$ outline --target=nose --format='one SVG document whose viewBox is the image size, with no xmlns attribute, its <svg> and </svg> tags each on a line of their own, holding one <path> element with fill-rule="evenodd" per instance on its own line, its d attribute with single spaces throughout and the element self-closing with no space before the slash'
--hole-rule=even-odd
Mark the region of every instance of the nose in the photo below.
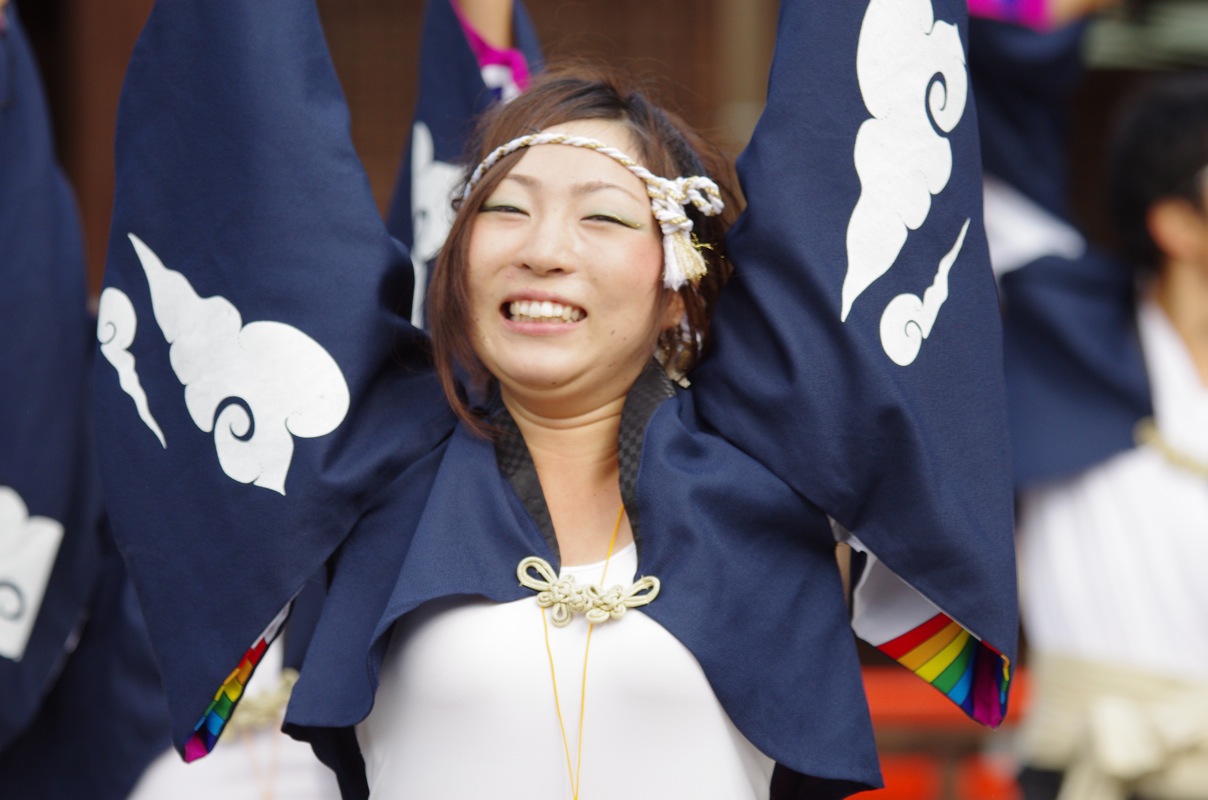
<svg viewBox="0 0 1208 800">
<path fill-rule="evenodd" d="M 541 275 L 572 272 L 577 261 L 578 243 L 574 235 L 572 222 L 559 213 L 547 213 L 535 218 L 521 253 L 521 265 L 536 274 Z"/>
</svg>

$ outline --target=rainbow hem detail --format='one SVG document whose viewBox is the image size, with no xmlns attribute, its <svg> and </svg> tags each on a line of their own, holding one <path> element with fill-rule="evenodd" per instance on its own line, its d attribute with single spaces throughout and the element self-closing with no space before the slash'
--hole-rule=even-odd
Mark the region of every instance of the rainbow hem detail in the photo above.
<svg viewBox="0 0 1208 800">
<path fill-rule="evenodd" d="M 267 650 L 269 642 L 263 635 L 247 652 L 237 667 L 225 680 L 195 727 L 194 732 L 185 745 L 184 760 L 190 763 L 207 755 L 212 751 L 233 713 L 253 672 Z"/>
<path fill-rule="evenodd" d="M 995 728 L 1004 720 L 1011 676 L 1009 659 L 975 637 L 945 614 L 939 613 L 915 628 L 878 646 L 879 650 L 895 660 L 945 695 L 975 721 Z"/>
</svg>

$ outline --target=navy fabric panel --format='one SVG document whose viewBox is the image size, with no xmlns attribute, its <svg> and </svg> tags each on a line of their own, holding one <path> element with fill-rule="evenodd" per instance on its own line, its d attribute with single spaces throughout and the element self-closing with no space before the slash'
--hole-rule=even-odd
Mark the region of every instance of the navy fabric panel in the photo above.
<svg viewBox="0 0 1208 800">
<path fill-rule="evenodd" d="M 1081 259 L 1043 258 L 1001 278 L 1005 318 L 1005 359 L 1016 484 L 1021 488 L 1075 474 L 1135 445 L 1133 432 L 1137 421 L 1152 414 L 1150 389 L 1135 321 L 1136 299 L 1132 272 L 1119 262 L 1092 251 Z"/>
<path fill-rule="evenodd" d="M 52 133 L 36 65 L 15 8 L 9 3 L 0 40 L 0 315 L 5 331 L 0 340 L 0 488 L 16 494 L 27 515 L 55 521 L 64 530 L 60 544 L 47 550 L 54 563 L 46 585 L 29 573 L 13 574 L 13 565 L 0 562 L 0 613 L 6 626 L 33 625 L 18 658 L 0 656 L 0 750 L 30 723 L 67 653 L 68 639 L 81 623 L 100 573 L 100 507 L 87 410 L 89 357 L 94 330 L 86 308 L 85 268 L 75 201 L 54 159 Z M 3 530 L 6 554 L 44 548 L 32 539 L 43 535 L 17 520 L 18 530 Z M 44 590 L 39 609 L 31 599 Z"/>
<path fill-rule="evenodd" d="M 881 781 L 856 651 L 834 554 L 834 538 L 824 513 L 757 462 L 703 427 L 688 391 L 658 410 L 647 430 L 638 485 L 644 532 L 638 573 L 657 575 L 663 584 L 658 600 L 642 609 L 693 652 L 734 724 L 764 753 L 801 774 L 876 787 Z"/>
<path fill-rule="evenodd" d="M 124 292 L 140 324 L 130 348 L 149 412 L 163 434 L 162 444 L 108 363 L 98 360 L 96 395 L 100 452 L 107 500 L 164 672 L 177 745 L 182 747 L 215 692 L 275 615 L 320 568 L 385 485 L 448 434 L 453 419 L 428 365 L 425 338 L 404 321 L 411 272 L 407 255 L 386 232 L 349 136 L 346 106 L 331 64 L 313 3 L 249 3 L 198 1 L 157 3 L 135 48 L 122 96 L 117 133 L 117 189 L 105 289 Z M 318 430 L 312 417 L 290 416 L 296 403 L 328 403 Z M 137 236 L 166 269 L 149 269 L 127 235 Z M 330 373 L 334 362 L 339 378 L 316 385 L 316 372 Z M 285 339 L 296 349 L 253 346 Z M 341 381 L 348 401 L 337 403 Z"/>
<path fill-rule="evenodd" d="M 909 232 L 891 267 L 859 294 L 842 322 L 848 225 L 863 189 L 852 155 L 858 132 L 869 118 L 856 68 L 857 49 L 866 14 L 929 4 L 783 3 L 767 108 L 738 164 L 748 208 L 728 238 L 737 273 L 721 298 L 714 326 L 716 351 L 692 373 L 700 414 L 718 431 L 854 533 L 895 572 L 991 646 L 1013 660 L 1017 635 L 1009 449 L 1007 439 L 998 301 L 981 224 L 981 170 L 976 111 L 971 99 L 944 140 L 951 146 L 951 178 L 931 199 L 923 224 Z M 900 293 L 922 297 L 967 222 L 967 234 L 948 278 L 947 297 L 914 362 L 902 367 L 888 358 L 879 334 L 883 312 Z M 965 72 L 962 62 L 945 77 L 926 73 L 910 94 L 890 99 L 891 109 L 923 109 L 926 95 L 939 96 L 947 89 L 955 103 Z M 964 44 L 964 2 L 935 2 L 936 21 L 955 25 Z M 917 157 L 907 150 L 898 160 L 912 165 Z M 893 182 L 878 195 L 873 200 L 893 196 Z M 882 227 L 871 239 L 892 235 L 890 227 Z"/>
<path fill-rule="evenodd" d="M 646 430 L 636 494 L 644 525 L 638 571 L 660 577 L 659 599 L 642 610 L 694 652 L 731 719 L 760 750 L 804 774 L 868 787 L 880 784 L 876 755 L 855 648 L 834 556 L 834 542 L 826 516 L 759 464 L 701 426 L 687 392 L 661 405 Z M 435 599 L 470 595 L 504 603 L 532 596 L 515 580 L 515 564 L 533 554 L 557 563 L 534 521 L 495 464 L 491 444 L 458 430 L 445 447 L 406 472 L 386 504 L 368 514 L 338 554 L 329 596 L 286 719 L 291 734 L 312 742 L 350 781 L 364 766 L 336 731 L 356 724 L 369 712 L 391 626 L 404 615 Z M 424 508 L 416 521 L 414 507 L 422 501 Z M 369 651 L 368 663 L 352 656 Z"/>
<path fill-rule="evenodd" d="M 1153 413 L 1149 384 L 1134 318 L 1137 299 L 1133 269 L 1090 245 L 1082 256 L 1071 259 L 1049 254 L 1004 275 L 1000 279 L 1004 316 L 1004 346 L 1015 483 L 1020 488 L 1072 475 L 1134 446 L 1133 429 L 1139 420 Z M 1086 25 L 1071 25 L 1048 34 L 985 20 L 971 21 L 971 71 L 981 117 L 985 171 L 1003 180 L 1060 219 L 1069 221 L 1067 176 L 1069 107 L 1082 76 L 1081 46 Z"/>
<path fill-rule="evenodd" d="M 436 159 L 449 164 L 461 164 L 469 131 L 475 117 L 499 99 L 483 82 L 478 62 L 468 43 L 450 0 L 427 0 L 421 38 L 419 95 L 412 121 L 425 123 L 432 133 Z M 413 228 L 411 186 L 411 140 L 403 151 L 399 175 L 387 219 L 389 231 L 409 248 L 413 242 Z M 516 0 L 513 13 L 514 46 L 524 54 L 532 74 L 538 72 L 543 64 L 541 49 L 530 17 L 522 0 Z"/>
<path fill-rule="evenodd" d="M 450 0 L 427 0 L 421 37 L 418 101 L 413 116 L 413 126 L 402 154 L 399 172 L 387 217 L 388 231 L 419 258 L 432 259 L 432 248 L 437 244 L 434 233 L 420 234 L 424 226 L 440 225 L 434 220 L 451 202 L 452 198 L 442 195 L 433 199 L 442 208 L 415 207 L 413 195 L 413 174 L 418 166 L 413 164 L 414 124 L 423 123 L 431 136 L 434 161 L 460 170 L 469 133 L 475 118 L 500 99 L 497 94 L 485 85 L 477 60 L 467 41 L 460 22 Z M 542 52 L 533 24 L 522 0 L 514 2 L 512 27 L 514 46 L 524 54 L 532 75 L 543 67 Z M 415 246 L 417 234 L 425 239 L 418 251 Z M 421 272 L 425 278 L 432 273 L 426 269 Z M 427 174 L 420 181 L 435 179 Z M 424 293 L 426 285 L 415 289 Z M 435 178 L 437 185 L 444 179 Z"/>
<path fill-rule="evenodd" d="M 119 555 L 109 542 L 102 560 L 104 575 L 91 604 L 91 617 L 74 651 L 44 701 L 34 724 L 0 754 L 0 792 L 5 797 L 45 800 L 125 800 L 149 763 L 170 748 L 170 727 L 166 704 L 138 606 Z"/>
<path fill-rule="evenodd" d="M 981 144 L 985 171 L 1004 180 L 1060 219 L 1069 219 L 1067 188 L 1068 104 L 1084 73 L 1080 47 L 1086 24 L 1071 25 L 1048 32 L 972 17 L 969 23 L 969 60 L 981 131 Z"/>
<path fill-rule="evenodd" d="M 308 581 L 295 600 L 283 635 L 283 667 L 296 670 L 300 669 L 326 599 L 327 587 L 327 569 L 325 567 Z"/>
<path fill-rule="evenodd" d="M 446 448 L 441 446 L 402 473 L 377 504 L 360 521 L 356 529 L 332 559 L 332 580 L 305 659 L 305 666 L 292 695 L 287 718 L 287 725 L 335 728 L 355 724 L 369 712 L 377 686 L 377 672 L 388 638 L 380 626 L 413 544 L 418 519 L 429 502 L 436 473 Z"/>
</svg>

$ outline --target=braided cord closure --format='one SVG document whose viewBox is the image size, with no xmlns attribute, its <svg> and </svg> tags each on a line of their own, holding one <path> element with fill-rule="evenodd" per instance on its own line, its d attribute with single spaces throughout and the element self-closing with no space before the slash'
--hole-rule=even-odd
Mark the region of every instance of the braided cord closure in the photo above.
<svg viewBox="0 0 1208 800">
<path fill-rule="evenodd" d="M 522 135 L 495 149 L 475 168 L 463 192 L 463 202 L 486 173 L 503 157 L 522 148 L 545 144 L 558 144 L 589 149 L 611 158 L 627 168 L 645 183 L 654 216 L 658 220 L 663 237 L 664 259 L 664 286 L 676 291 L 686 283 L 696 284 L 707 272 L 706 262 L 691 238 L 693 224 L 683 210 L 690 203 L 706 216 L 716 216 L 725 208 L 717 183 L 706 177 L 694 176 L 669 179 L 655 175 L 623 152 L 595 139 L 555 132 Z"/>
<path fill-rule="evenodd" d="M 583 614 L 590 623 L 601 623 L 611 619 L 620 619 L 628 609 L 647 605 L 658 596 L 660 581 L 652 576 L 642 577 L 627 588 L 615 585 L 605 590 L 595 585 L 579 586 L 573 575 L 560 579 L 549 563 L 540 557 L 531 556 L 522 560 L 517 567 L 517 576 L 522 586 L 536 591 L 538 604 L 543 608 L 552 608 L 551 621 L 557 627 L 567 626 L 575 614 Z"/>
</svg>

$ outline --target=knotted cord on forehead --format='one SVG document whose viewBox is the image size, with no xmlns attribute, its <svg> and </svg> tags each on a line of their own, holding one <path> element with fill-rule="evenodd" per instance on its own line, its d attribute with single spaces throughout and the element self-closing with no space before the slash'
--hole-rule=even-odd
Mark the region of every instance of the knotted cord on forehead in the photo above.
<svg viewBox="0 0 1208 800">
<path fill-rule="evenodd" d="M 686 283 L 696 284 L 707 272 L 707 265 L 692 238 L 693 223 L 683 211 L 689 202 L 705 216 L 719 215 L 724 207 L 719 188 L 711 179 L 701 176 L 681 177 L 670 179 L 655 175 L 626 154 L 598 140 L 556 132 L 547 132 L 521 136 L 493 150 L 474 170 L 463 192 L 464 202 L 485 174 L 503 157 L 522 148 L 545 144 L 558 144 L 585 148 L 609 157 L 628 169 L 643 181 L 650 199 L 653 214 L 658 221 L 663 235 L 664 261 L 664 286 L 676 291 Z"/>
</svg>

